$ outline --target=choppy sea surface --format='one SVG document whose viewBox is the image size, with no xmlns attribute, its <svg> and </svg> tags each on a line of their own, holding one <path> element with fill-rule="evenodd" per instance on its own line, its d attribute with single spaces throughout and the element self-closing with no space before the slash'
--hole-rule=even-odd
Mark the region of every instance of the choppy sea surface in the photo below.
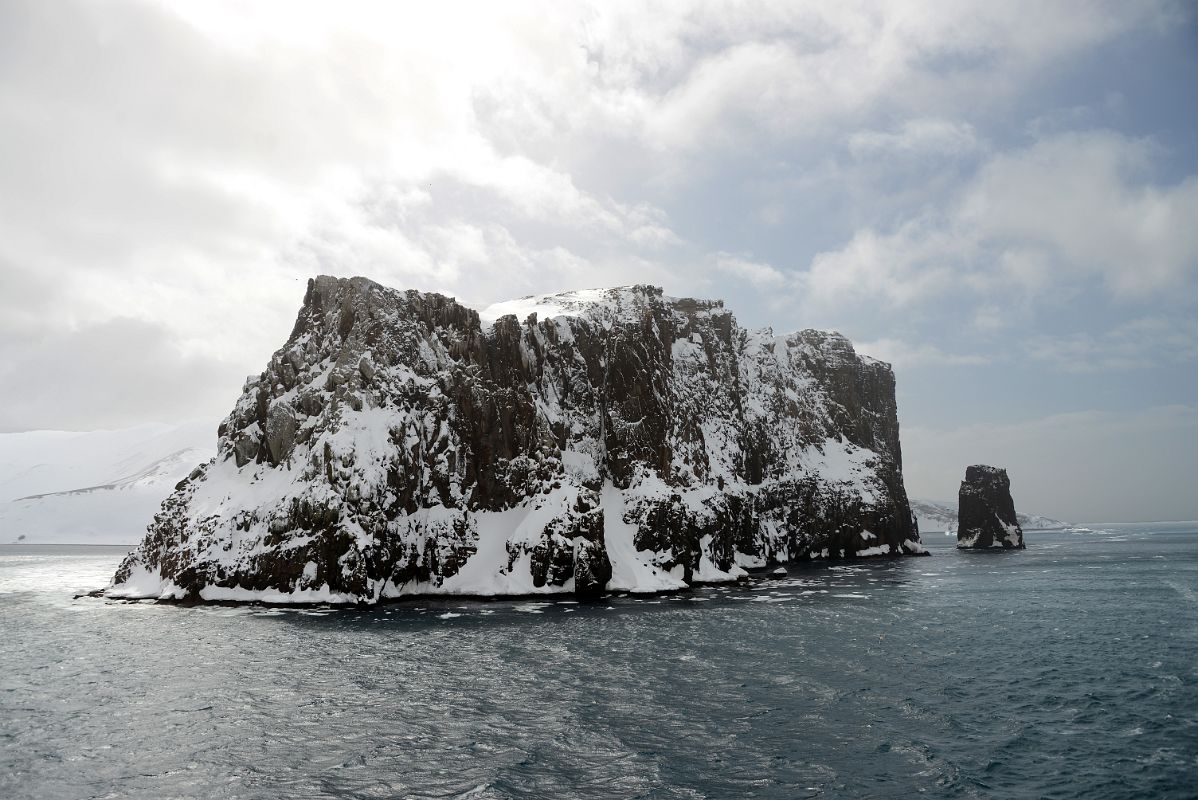
<svg viewBox="0 0 1198 800">
<path fill-rule="evenodd" d="M 71 595 L 106 584 L 124 548 L 0 545 L 0 798 L 704 798 L 903 797 L 1192 798 L 1198 795 L 1198 522 L 1104 526 L 1092 533 L 1030 532 L 1025 553 L 958 553 L 943 534 L 924 534 L 934 557 L 795 568 L 786 578 L 662 597 L 615 597 L 601 603 L 416 601 L 363 610 L 185 607 L 114 603 Z"/>
</svg>

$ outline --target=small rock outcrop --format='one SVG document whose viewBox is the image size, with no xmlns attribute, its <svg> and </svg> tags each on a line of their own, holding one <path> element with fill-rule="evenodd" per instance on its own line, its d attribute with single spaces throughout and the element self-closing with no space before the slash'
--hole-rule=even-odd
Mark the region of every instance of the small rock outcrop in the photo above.
<svg viewBox="0 0 1198 800">
<path fill-rule="evenodd" d="M 671 298 L 650 285 L 576 292 L 503 303 L 481 314 L 441 295 L 389 289 L 363 278 L 311 280 L 293 332 L 260 376 L 251 378 L 218 433 L 218 456 L 195 470 L 163 504 L 142 544 L 121 564 L 107 595 L 180 600 L 365 603 L 420 594 L 500 595 L 671 590 L 702 582 L 724 581 L 797 560 L 924 553 L 902 481 L 894 376 L 889 365 L 858 355 L 841 335 L 809 330 L 783 336 L 742 329 L 721 302 Z"/>
<path fill-rule="evenodd" d="M 1020 549 L 1025 548 L 1022 530 L 1018 522 L 1010 490 L 1010 480 L 1005 469 L 984 465 L 975 465 L 967 467 L 965 480 L 961 483 L 959 494 L 957 549 L 987 549 L 991 548 Z"/>
</svg>

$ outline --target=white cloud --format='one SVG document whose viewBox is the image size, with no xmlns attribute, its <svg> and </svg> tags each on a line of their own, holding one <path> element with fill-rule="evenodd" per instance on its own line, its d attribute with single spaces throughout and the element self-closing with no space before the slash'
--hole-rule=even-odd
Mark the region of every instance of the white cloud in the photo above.
<svg viewBox="0 0 1198 800">
<path fill-rule="evenodd" d="M 907 120 L 896 130 L 884 131 L 860 131 L 851 135 L 848 142 L 849 151 L 857 159 L 904 156 L 917 157 L 956 158 L 976 152 L 982 145 L 973 126 L 966 122 L 947 119 L 926 118 Z"/>
<path fill-rule="evenodd" d="M 935 300 L 951 292 L 974 292 L 980 295 L 1023 295 L 1097 279 L 1115 296 L 1153 295 L 1182 285 L 1198 267 L 1198 176 L 1169 185 L 1157 185 L 1148 178 L 1153 153 L 1150 143 L 1108 131 L 1055 136 L 1018 151 L 993 155 L 945 210 L 909 219 L 887 233 L 862 228 L 843 248 L 818 254 L 798 281 L 814 304 L 849 304 L 872 298 L 897 308 Z"/>
<path fill-rule="evenodd" d="M 942 293 L 959 280 L 970 254 L 970 243 L 932 219 L 909 220 L 891 234 L 881 234 L 869 229 L 858 231 L 849 243 L 839 250 L 819 253 L 814 258 L 809 269 L 796 274 L 797 295 L 808 308 L 853 305 L 865 300 L 880 300 L 889 306 L 901 308 Z"/>
<path fill-rule="evenodd" d="M 760 289 L 768 289 L 780 287 L 787 283 L 787 277 L 783 272 L 768 264 L 754 261 L 726 253 L 718 253 L 715 260 L 716 269 L 732 276 L 746 280 L 751 284 Z"/>
<path fill-rule="evenodd" d="M 124 316 L 167 327 L 190 351 L 254 367 L 285 333 L 302 293 L 302 280 L 314 272 L 361 272 L 401 285 L 468 293 L 486 303 L 515 288 L 547 290 L 606 282 L 598 266 L 617 242 L 632 263 L 682 244 L 662 210 L 643 200 L 627 203 L 579 187 L 570 173 L 548 161 L 498 151 L 475 114 L 479 99 L 508 80 L 527 82 L 562 71 L 586 79 L 585 61 L 564 30 L 578 21 L 530 8 L 513 11 L 479 9 L 478 26 L 461 30 L 456 11 L 433 13 L 360 3 L 345 9 L 291 3 L 255 6 L 215 3 L 184 5 L 127 2 L 103 8 L 81 3 L 64 15 L 37 3 L 8 8 L 7 67 L 0 79 L 0 168 L 7 178 L 0 192 L 0 263 L 6 264 L 0 307 L 6 329 L 30 342 L 48 327 L 76 328 Z M 569 91 L 548 78 L 541 88 L 550 95 Z"/>
<path fill-rule="evenodd" d="M 1147 178 L 1153 150 L 1149 142 L 1109 132 L 1057 135 L 1020 152 L 999 155 L 990 160 L 965 195 L 956 224 L 982 246 L 1004 253 L 1012 243 L 1042 254 L 1047 268 L 1100 277 L 1112 292 L 1123 295 L 1149 294 L 1177 286 L 1184 275 L 1198 267 L 1198 176 L 1170 185 L 1156 185 Z"/>
<path fill-rule="evenodd" d="M 988 104 L 1002 103 L 1056 62 L 1137 27 L 1166 25 L 1177 16 L 1169 2 L 1121 3 L 1082 0 L 1074 3 L 984 2 L 879 4 L 853 0 L 837 3 L 754 4 L 751 8 L 708 2 L 698 11 L 684 3 L 650 16 L 631 33 L 642 48 L 648 36 L 663 44 L 665 68 L 674 80 L 664 92 L 644 94 L 643 107 L 647 136 L 661 149 L 707 153 L 722 147 L 746 146 L 765 140 L 815 135 L 880 111 L 933 118 L 976 106 L 982 96 Z M 651 60 L 640 68 L 662 69 L 663 61 Z M 906 136 L 918 135 L 919 122 Z"/>
<path fill-rule="evenodd" d="M 128 319 L 161 331 L 180 355 L 237 374 L 254 371 L 289 329 L 306 278 L 313 272 L 365 272 L 385 282 L 449 292 L 481 304 L 512 294 L 651 279 L 681 294 L 712 290 L 722 280 L 746 281 L 782 296 L 788 285 L 831 309 L 841 296 L 908 305 L 959 277 L 958 245 L 969 251 L 969 235 L 922 214 L 885 234 L 867 228 L 842 251 L 822 254 L 797 288 L 783 272 L 757 259 L 721 254 L 741 245 L 693 246 L 667 210 L 692 204 L 698 176 L 729 168 L 727 159 L 798 141 L 843 143 L 858 130 L 857 149 L 969 149 L 969 110 L 1018 95 L 1042 70 L 1160 18 L 1162 4 L 1085 0 L 1074 3 L 914 3 L 901 7 L 867 3 L 638 3 L 404 4 L 210 0 L 41 3 L 29 0 L 0 7 L 0 272 L 0 327 L 11 346 L 0 369 L 18 362 L 22 349 L 70 364 L 66 349 L 38 350 L 48 329 L 67 335 Z M 1125 182 L 1113 208 L 1142 217 L 1142 229 L 1116 228 L 1108 236 L 1150 248 L 1153 285 L 1166 286 L 1191 245 L 1156 233 L 1188 222 L 1178 191 Z M 1011 271 L 1068 249 L 1039 235 Z M 755 206 L 781 230 L 791 217 L 769 204 Z M 160 416 L 178 416 L 182 400 L 162 396 Z M 1007 190 L 997 178 L 977 185 L 1000 200 Z"/>
</svg>

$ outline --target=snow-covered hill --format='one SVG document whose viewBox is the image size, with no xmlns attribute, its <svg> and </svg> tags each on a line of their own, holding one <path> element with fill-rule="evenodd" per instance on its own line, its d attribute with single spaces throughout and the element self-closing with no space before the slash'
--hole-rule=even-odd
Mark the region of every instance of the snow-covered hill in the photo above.
<svg viewBox="0 0 1198 800">
<path fill-rule="evenodd" d="M 912 497 L 910 503 L 912 510 L 916 515 L 920 532 L 954 531 L 957 529 L 957 508 L 955 503 L 951 504 Z M 1024 530 L 1062 530 L 1074 527 L 1071 523 L 1043 516 L 1018 513 L 1016 514 L 1020 527 Z"/>
<path fill-rule="evenodd" d="M 212 423 L 193 422 L 179 425 L 149 424 L 121 430 L 82 432 L 40 431 L 0 434 L 0 542 L 118 544 L 133 544 L 140 541 L 160 504 L 179 481 L 214 454 Z"/>
<path fill-rule="evenodd" d="M 911 508 L 916 517 L 920 533 L 943 531 L 955 531 L 957 524 L 957 510 L 955 505 L 916 498 L 910 498 Z"/>
</svg>

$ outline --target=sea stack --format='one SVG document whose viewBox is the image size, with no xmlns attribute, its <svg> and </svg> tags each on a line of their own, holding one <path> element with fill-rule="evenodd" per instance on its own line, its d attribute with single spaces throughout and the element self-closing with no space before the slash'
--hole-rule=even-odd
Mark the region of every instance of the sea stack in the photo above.
<svg viewBox="0 0 1198 800">
<path fill-rule="evenodd" d="M 961 484 L 959 494 L 957 549 L 988 549 L 992 548 L 1021 549 L 1025 547 L 1010 491 L 1010 481 L 1005 469 L 984 465 L 975 465 L 967 467 L 965 479 Z"/>
<path fill-rule="evenodd" d="M 141 545 L 119 568 L 107 595 L 193 601 L 370 603 L 417 594 L 504 595 L 662 591 L 727 580 L 809 558 L 889 557 L 924 553 L 902 481 L 894 375 L 889 365 L 857 354 L 844 336 L 813 330 L 784 335 L 742 329 L 720 301 L 671 298 L 649 285 L 574 292 L 506 302 L 481 314 L 441 295 L 390 289 L 363 278 L 311 280 L 292 334 L 259 376 L 252 377 L 218 433 L 217 458 L 193 471 L 164 503 Z"/>
</svg>

